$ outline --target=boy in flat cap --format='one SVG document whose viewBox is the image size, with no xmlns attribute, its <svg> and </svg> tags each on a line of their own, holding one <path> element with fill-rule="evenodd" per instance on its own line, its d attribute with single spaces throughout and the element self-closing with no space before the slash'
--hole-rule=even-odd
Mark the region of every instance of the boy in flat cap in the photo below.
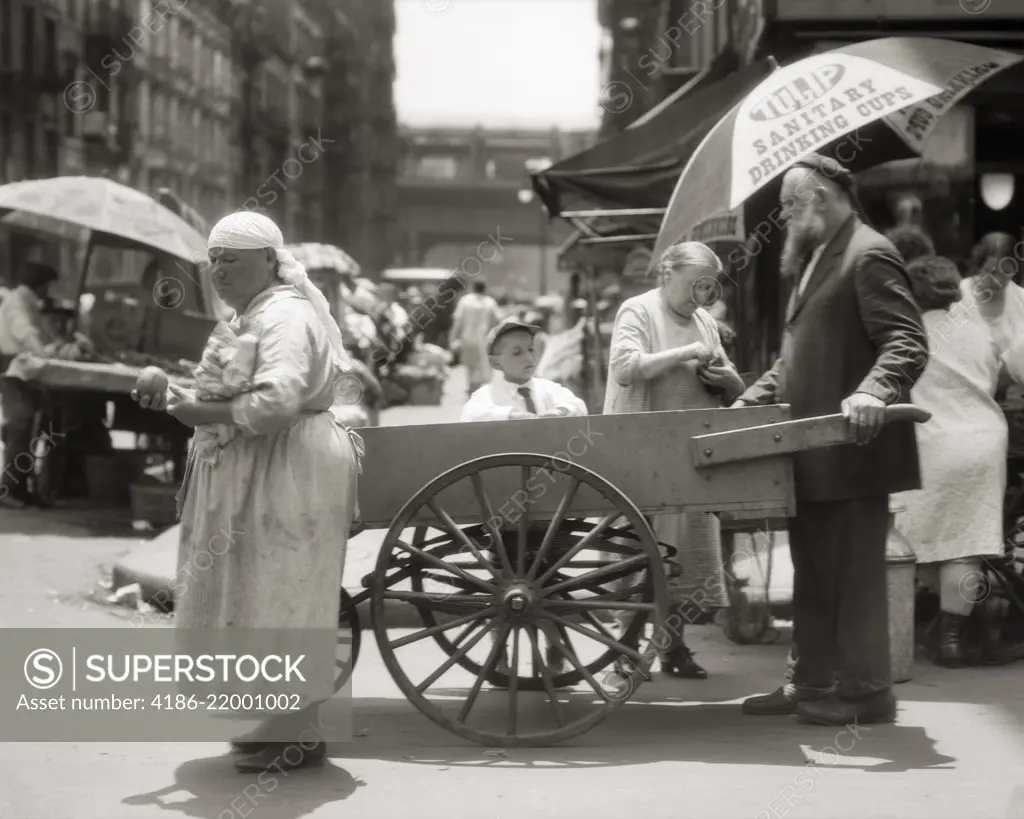
<svg viewBox="0 0 1024 819">
<path fill-rule="evenodd" d="M 494 375 L 491 381 L 475 391 L 463 409 L 460 420 L 469 422 L 523 419 L 541 417 L 583 416 L 588 414 L 586 404 L 568 389 L 552 381 L 533 376 L 537 359 L 534 339 L 541 328 L 515 319 L 506 319 L 494 327 L 487 336 L 485 346 Z"/>
</svg>

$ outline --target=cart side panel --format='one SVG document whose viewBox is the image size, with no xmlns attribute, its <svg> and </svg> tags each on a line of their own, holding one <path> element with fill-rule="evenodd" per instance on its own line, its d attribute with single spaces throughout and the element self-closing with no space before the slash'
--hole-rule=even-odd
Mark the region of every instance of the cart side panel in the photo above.
<svg viewBox="0 0 1024 819">
<path fill-rule="evenodd" d="M 789 456 L 772 457 L 697 471 L 691 454 L 690 437 L 789 420 L 788 407 L 752 407 L 536 420 L 373 428 L 359 431 L 366 441 L 366 455 L 359 493 L 362 519 L 369 528 L 386 528 L 402 506 L 425 485 L 453 467 L 484 456 L 512 453 L 537 453 L 567 460 L 589 469 L 617 487 L 647 515 L 675 511 L 719 511 L 768 517 L 793 513 L 793 479 Z M 486 474 L 486 489 L 494 514 L 516 520 L 525 497 L 530 519 L 552 518 L 568 481 L 554 469 L 535 474 L 529 486 L 524 487 L 520 469 L 509 467 Z M 437 498 L 446 512 L 460 525 L 481 521 L 481 512 L 468 478 L 442 492 Z M 611 505 L 592 490 L 581 490 L 572 506 L 572 515 L 595 517 L 611 511 Z M 429 526 L 437 522 L 426 508 L 412 522 Z"/>
</svg>

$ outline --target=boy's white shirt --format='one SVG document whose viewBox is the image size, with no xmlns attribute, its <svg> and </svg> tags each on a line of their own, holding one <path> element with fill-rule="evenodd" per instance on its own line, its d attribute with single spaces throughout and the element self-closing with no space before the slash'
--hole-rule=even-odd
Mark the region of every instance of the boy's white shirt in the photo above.
<svg viewBox="0 0 1024 819">
<path fill-rule="evenodd" d="M 529 388 L 538 415 L 555 408 L 564 409 L 567 416 L 584 416 L 588 414 L 587 405 L 570 390 L 550 380 L 534 377 L 522 385 L 512 384 L 500 373 L 495 373 L 491 381 L 474 392 L 462 410 L 460 421 L 467 422 L 508 420 L 512 410 L 527 412 L 525 398 L 517 391 L 524 386 Z"/>
</svg>

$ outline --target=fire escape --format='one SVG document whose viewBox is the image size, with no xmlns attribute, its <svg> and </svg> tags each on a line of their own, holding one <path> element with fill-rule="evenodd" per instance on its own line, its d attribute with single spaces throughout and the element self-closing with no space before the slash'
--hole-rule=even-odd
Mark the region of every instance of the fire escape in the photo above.
<svg viewBox="0 0 1024 819">
<path fill-rule="evenodd" d="M 134 141 L 137 132 L 136 111 L 138 75 L 134 60 L 134 46 L 128 35 L 134 20 L 111 0 L 105 0 L 92 7 L 85 26 L 84 49 L 85 72 L 83 77 L 90 94 L 94 94 L 95 103 L 87 111 L 83 102 L 83 137 L 86 167 L 90 174 L 108 176 L 126 183 L 130 183 Z"/>
</svg>

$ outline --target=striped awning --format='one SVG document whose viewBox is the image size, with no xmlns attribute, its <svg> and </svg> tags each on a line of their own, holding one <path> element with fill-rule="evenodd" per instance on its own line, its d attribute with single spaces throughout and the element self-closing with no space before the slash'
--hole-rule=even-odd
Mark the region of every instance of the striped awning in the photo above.
<svg viewBox="0 0 1024 819">
<path fill-rule="evenodd" d="M 339 274 L 358 278 L 361 273 L 361 268 L 349 255 L 336 246 L 318 243 L 298 243 L 286 247 L 309 272 L 331 270 Z"/>
</svg>

